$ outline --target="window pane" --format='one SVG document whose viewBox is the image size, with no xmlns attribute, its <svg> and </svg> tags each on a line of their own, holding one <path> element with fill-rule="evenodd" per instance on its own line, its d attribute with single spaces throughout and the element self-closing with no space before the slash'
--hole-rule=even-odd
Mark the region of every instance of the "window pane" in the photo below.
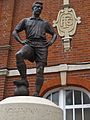
<svg viewBox="0 0 90 120">
<path fill-rule="evenodd" d="M 73 120 L 73 110 L 72 109 L 68 109 L 67 111 L 66 109 L 66 120 Z"/>
<path fill-rule="evenodd" d="M 90 100 L 89 96 L 85 93 L 83 93 L 83 103 L 86 104 L 90 104 Z"/>
<path fill-rule="evenodd" d="M 81 92 L 76 90 L 74 92 L 74 96 L 75 104 L 81 104 Z"/>
<path fill-rule="evenodd" d="M 66 90 L 66 105 L 73 105 L 73 94 L 72 90 Z"/>
<path fill-rule="evenodd" d="M 59 92 L 54 92 L 52 95 L 52 102 L 56 103 L 55 104 L 59 105 Z"/>
<path fill-rule="evenodd" d="M 90 108 L 85 108 L 84 111 L 84 120 L 90 120 Z"/>
<path fill-rule="evenodd" d="M 75 120 L 82 120 L 82 109 L 75 109 Z"/>
</svg>

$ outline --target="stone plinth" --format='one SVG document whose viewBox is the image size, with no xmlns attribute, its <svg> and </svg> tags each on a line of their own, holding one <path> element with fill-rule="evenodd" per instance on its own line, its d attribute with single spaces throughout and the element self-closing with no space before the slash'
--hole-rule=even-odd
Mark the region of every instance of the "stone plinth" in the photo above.
<svg viewBox="0 0 90 120">
<path fill-rule="evenodd" d="M 16 97 L 10 97 L 5 99 L 0 102 L 0 120 L 63 120 L 63 112 L 57 105 L 50 101 L 46 99 L 38 97 L 26 96 L 20 96 Z"/>
</svg>

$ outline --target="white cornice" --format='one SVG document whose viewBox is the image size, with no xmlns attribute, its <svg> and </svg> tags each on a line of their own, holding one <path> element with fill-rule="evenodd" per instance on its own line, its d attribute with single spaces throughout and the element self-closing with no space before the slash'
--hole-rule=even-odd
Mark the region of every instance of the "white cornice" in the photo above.
<svg viewBox="0 0 90 120">
<path fill-rule="evenodd" d="M 62 64 L 55 66 L 45 67 L 44 72 L 45 73 L 49 73 L 62 72 L 72 71 L 83 70 L 89 70 L 90 68 L 90 63 L 83 63 L 79 64 L 74 64 L 70 65 L 66 64 Z M 19 74 L 18 70 L 13 70 L 1 69 L 0 71 L 0 75 L 13 76 L 18 76 Z M 31 68 L 33 69 L 27 69 L 27 75 L 31 75 L 36 74 L 36 68 Z"/>
<path fill-rule="evenodd" d="M 8 70 L 6 69 L 0 69 L 0 76 L 3 76 L 1 75 L 6 76 L 8 74 Z"/>
</svg>

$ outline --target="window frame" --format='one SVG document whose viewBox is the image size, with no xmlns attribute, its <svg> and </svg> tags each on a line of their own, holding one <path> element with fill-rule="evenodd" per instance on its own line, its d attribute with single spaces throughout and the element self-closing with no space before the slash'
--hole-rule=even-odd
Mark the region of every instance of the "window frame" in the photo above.
<svg viewBox="0 0 90 120">
<path fill-rule="evenodd" d="M 59 107 L 63 110 L 64 114 L 64 120 L 66 120 L 65 115 L 66 117 L 66 110 L 68 109 L 72 109 L 73 111 L 73 120 L 75 120 L 75 109 L 77 109 L 81 108 L 82 114 L 82 120 L 84 120 L 84 108 L 90 108 L 90 104 L 83 104 L 83 93 L 87 94 L 90 99 L 90 95 L 89 91 L 88 91 L 83 88 L 71 86 L 68 87 L 64 87 L 56 88 L 47 92 L 43 97 L 45 98 L 49 95 L 51 94 L 52 96 L 52 93 L 59 91 Z M 65 98 L 66 98 L 65 94 L 66 90 L 72 90 L 73 92 L 73 105 L 66 105 L 65 102 Z M 75 105 L 74 100 L 74 91 L 76 90 L 81 92 L 81 104 Z"/>
</svg>

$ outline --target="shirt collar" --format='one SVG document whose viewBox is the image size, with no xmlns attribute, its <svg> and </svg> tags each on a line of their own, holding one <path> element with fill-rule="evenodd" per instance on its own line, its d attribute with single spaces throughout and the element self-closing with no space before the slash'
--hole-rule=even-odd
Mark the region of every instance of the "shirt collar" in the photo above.
<svg viewBox="0 0 90 120">
<path fill-rule="evenodd" d="M 39 17 L 37 18 L 33 16 L 32 17 L 31 15 L 30 20 L 34 20 L 32 19 L 37 20 L 43 20 Z"/>
</svg>

